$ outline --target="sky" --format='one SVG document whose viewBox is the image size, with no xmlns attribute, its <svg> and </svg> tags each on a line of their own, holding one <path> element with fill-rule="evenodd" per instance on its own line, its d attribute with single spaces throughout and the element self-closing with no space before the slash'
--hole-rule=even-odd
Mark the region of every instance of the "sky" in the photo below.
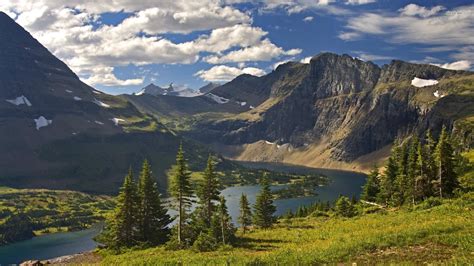
<svg viewBox="0 0 474 266">
<path fill-rule="evenodd" d="M 0 0 L 0 9 L 14 19 L 55 55 L 66 63 L 86 83 L 100 90 L 113 94 L 132 93 L 151 83 L 162 86 L 173 83 L 179 86 L 196 89 L 210 82 L 224 83 L 244 73 L 260 76 L 271 72 L 280 64 L 287 61 L 300 61 L 307 64 L 312 56 L 322 52 L 345 54 L 381 65 L 388 63 L 394 58 L 417 63 L 434 64 L 444 68 L 460 70 L 474 70 L 474 1 L 460 0 L 439 1 L 393 0 L 201 0 L 110 0 L 106 1 L 74 0 Z"/>
</svg>

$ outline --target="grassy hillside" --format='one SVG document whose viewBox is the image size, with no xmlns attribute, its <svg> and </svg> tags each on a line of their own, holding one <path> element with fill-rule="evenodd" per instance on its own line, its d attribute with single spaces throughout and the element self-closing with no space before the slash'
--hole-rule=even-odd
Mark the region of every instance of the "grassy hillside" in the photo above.
<svg viewBox="0 0 474 266">
<path fill-rule="evenodd" d="M 306 265 L 324 263 L 348 262 L 373 263 L 401 263 L 405 262 L 416 263 L 430 262 L 467 263 L 474 261 L 474 243 L 471 238 L 474 233 L 474 193 L 469 193 L 458 199 L 444 200 L 440 206 L 431 207 L 427 204 L 422 204 L 415 210 L 392 210 L 364 215 L 353 218 L 327 217 L 314 217 L 280 220 L 278 225 L 269 230 L 254 230 L 244 235 L 239 232 L 240 241 L 236 247 L 215 252 L 199 253 L 192 251 L 168 251 L 161 247 L 137 251 L 130 251 L 120 255 L 107 254 L 104 250 L 100 253 L 103 257 L 102 264 L 125 264 L 174 265 L 182 263 L 186 265 L 223 265 L 227 263 L 234 265 L 248 264 L 252 265 L 269 264 L 291 265 L 300 264 Z"/>
</svg>

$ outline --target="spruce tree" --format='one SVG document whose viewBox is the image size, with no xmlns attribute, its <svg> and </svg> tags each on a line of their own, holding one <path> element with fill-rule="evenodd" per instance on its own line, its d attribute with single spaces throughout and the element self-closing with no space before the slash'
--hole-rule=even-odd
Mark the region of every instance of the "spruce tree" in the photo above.
<svg viewBox="0 0 474 266">
<path fill-rule="evenodd" d="M 138 190 L 140 206 L 138 211 L 140 224 L 139 228 L 140 230 L 140 240 L 151 245 L 156 245 L 165 243 L 168 239 L 169 230 L 167 227 L 171 221 L 170 217 L 167 213 L 167 211 L 162 205 L 159 191 L 157 185 L 152 176 L 150 165 L 146 159 L 143 164 L 139 179 Z"/>
<path fill-rule="evenodd" d="M 393 203 L 394 195 L 396 188 L 396 180 L 398 173 L 398 169 L 397 158 L 399 150 L 397 143 L 395 143 L 390 156 L 388 159 L 385 171 L 382 177 L 381 177 L 379 199 L 378 201 L 384 204 L 389 205 Z"/>
<path fill-rule="evenodd" d="M 355 207 L 351 204 L 350 199 L 345 196 L 340 196 L 337 200 L 335 204 L 335 210 L 336 214 L 337 214 L 344 217 L 352 217 L 356 215 L 356 211 Z"/>
<path fill-rule="evenodd" d="M 416 187 L 416 180 L 419 175 L 419 169 L 417 163 L 417 151 L 419 142 L 417 137 L 413 136 L 410 143 L 408 150 L 407 160 L 406 165 L 407 163 L 406 180 L 406 184 L 404 184 L 404 198 L 407 202 L 411 202 L 414 206 L 415 202 L 415 196 L 417 188 Z"/>
<path fill-rule="evenodd" d="M 271 192 L 269 180 L 264 176 L 260 181 L 261 188 L 260 192 L 257 196 L 255 206 L 254 204 L 253 223 L 257 226 L 263 228 L 268 228 L 272 226 L 276 219 L 273 215 L 276 210 L 276 208 L 273 204 L 272 192 Z"/>
<path fill-rule="evenodd" d="M 379 173 L 378 168 L 375 166 L 369 174 L 367 178 L 366 184 L 364 185 L 363 190 L 361 197 L 364 200 L 371 202 L 375 202 L 380 191 Z"/>
<path fill-rule="evenodd" d="M 176 165 L 174 165 L 171 171 L 170 178 L 170 182 L 169 190 L 177 205 L 178 216 L 177 229 L 177 239 L 179 244 L 183 244 L 183 235 L 187 211 L 190 206 L 192 202 L 191 198 L 193 193 L 190 180 L 190 175 L 184 154 L 182 144 L 180 144 L 176 158 Z"/>
<path fill-rule="evenodd" d="M 427 130 L 424 148 L 425 157 L 424 159 L 425 163 L 426 185 L 424 193 L 425 197 L 429 197 L 435 195 L 433 185 L 436 179 L 437 174 L 436 173 L 435 156 L 436 141 L 434 140 L 430 130 Z"/>
<path fill-rule="evenodd" d="M 400 150 L 398 154 L 397 155 L 397 170 L 396 187 L 396 191 L 394 194 L 394 201 L 395 205 L 399 206 L 403 204 L 405 201 L 405 192 L 407 188 L 407 184 L 409 183 L 407 175 L 407 169 L 408 153 L 407 144 L 403 143 L 400 148 Z"/>
<path fill-rule="evenodd" d="M 112 237 L 111 242 L 114 247 L 126 246 L 130 247 L 134 245 L 138 234 L 137 229 L 138 226 L 137 221 L 138 201 L 137 188 L 133 178 L 133 174 L 130 167 L 128 174 L 125 177 L 124 182 L 117 198 L 117 204 L 111 227 L 111 235 Z"/>
<path fill-rule="evenodd" d="M 235 239 L 235 229 L 231 221 L 231 218 L 228 212 L 224 196 L 220 196 L 219 201 L 219 205 L 217 211 L 213 217 L 212 224 L 212 230 L 217 241 L 221 242 L 223 245 L 232 243 Z"/>
<path fill-rule="evenodd" d="M 200 209 L 203 213 L 201 215 L 203 219 L 203 223 L 208 227 L 210 226 L 213 213 L 215 210 L 215 206 L 214 201 L 219 201 L 219 180 L 216 173 L 214 168 L 215 164 L 213 157 L 209 155 L 206 168 L 204 172 L 203 179 L 199 184 L 197 191 L 197 195 L 199 199 Z"/>
<path fill-rule="evenodd" d="M 240 200 L 240 212 L 238 220 L 243 230 L 244 235 L 245 234 L 248 226 L 250 226 L 252 222 L 252 214 L 249 202 L 246 195 L 242 193 Z"/>
<path fill-rule="evenodd" d="M 437 176 L 436 184 L 438 189 L 438 194 L 441 198 L 452 195 L 453 191 L 457 185 L 457 178 L 454 169 L 455 166 L 453 156 L 453 149 L 450 142 L 450 138 L 447 132 L 445 127 L 443 126 L 439 139 L 435 149 L 435 164 L 436 168 Z"/>
</svg>

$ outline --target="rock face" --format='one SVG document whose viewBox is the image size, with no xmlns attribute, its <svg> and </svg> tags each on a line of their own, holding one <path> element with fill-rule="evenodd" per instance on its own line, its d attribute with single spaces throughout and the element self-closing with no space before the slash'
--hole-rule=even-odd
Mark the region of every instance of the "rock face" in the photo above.
<svg viewBox="0 0 474 266">
<path fill-rule="evenodd" d="M 162 187 L 167 183 L 164 173 L 174 161 L 174 155 L 180 140 L 155 120 L 140 113 L 132 104 L 122 97 L 111 96 L 97 91 L 85 84 L 62 62 L 55 57 L 26 31 L 5 14 L 0 12 L 0 179 L 0 185 L 70 189 L 94 192 L 115 192 L 122 182 L 122 178 L 130 165 L 137 169 L 143 159 L 149 158 Z"/>
<path fill-rule="evenodd" d="M 395 138 L 414 131 L 420 133 L 428 128 L 433 128 L 436 132 L 443 123 L 451 127 L 455 121 L 474 115 L 474 111 L 465 110 L 474 104 L 473 97 L 474 87 L 472 82 L 474 75 L 469 72 L 446 70 L 435 66 L 413 64 L 399 61 L 380 67 L 370 62 L 365 62 L 346 55 L 324 53 L 313 57 L 309 64 L 291 62 L 280 66 L 274 72 L 262 77 L 243 75 L 228 83 L 214 89 L 212 93 L 229 99 L 249 102 L 256 107 L 249 111 L 231 117 L 200 121 L 187 135 L 205 142 L 217 142 L 230 145 L 240 145 L 265 140 L 282 144 L 289 143 L 296 148 L 315 143 L 324 143 L 325 149 L 330 151 L 333 160 L 349 162 L 366 154 L 376 151 L 393 142 Z M 415 77 L 426 79 L 439 80 L 439 84 L 420 88 L 409 85 Z M 438 98 L 432 95 L 438 88 L 449 96 L 442 98 Z M 463 97 L 456 96 L 463 92 Z M 447 115 L 439 115 L 445 111 Z"/>
<path fill-rule="evenodd" d="M 187 97 L 193 97 L 198 96 L 202 94 L 200 91 L 196 91 L 192 89 L 185 87 L 181 87 L 175 88 L 172 83 L 167 87 L 169 88 L 163 88 L 152 83 L 145 87 L 140 91 L 134 94 L 134 95 L 139 96 L 146 94 L 147 95 L 157 96 L 162 95 L 172 96 Z"/>
</svg>

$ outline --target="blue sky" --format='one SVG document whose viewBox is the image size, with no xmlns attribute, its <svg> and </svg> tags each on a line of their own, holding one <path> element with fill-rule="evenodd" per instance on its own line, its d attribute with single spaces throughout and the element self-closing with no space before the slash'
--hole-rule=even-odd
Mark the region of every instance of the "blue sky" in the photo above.
<svg viewBox="0 0 474 266">
<path fill-rule="evenodd" d="M 64 61 L 87 83 L 111 94 L 132 93 L 152 82 L 158 85 L 173 83 L 197 89 L 210 81 L 223 83 L 242 73 L 261 75 L 271 72 L 278 63 L 290 60 L 301 61 L 322 52 L 344 53 L 382 65 L 393 59 L 435 64 L 452 69 L 472 70 L 474 62 L 474 5 L 472 1 L 459 1 L 329 0 L 298 0 L 294 1 L 278 0 L 240 0 L 228 1 L 206 0 L 193 2 L 177 0 L 147 1 L 117 0 L 114 5 L 84 0 L 79 0 L 73 5 L 62 0 L 32 0 L 25 4 L 8 1 L 0 3 L 0 10 L 5 11 L 57 56 Z"/>
</svg>

